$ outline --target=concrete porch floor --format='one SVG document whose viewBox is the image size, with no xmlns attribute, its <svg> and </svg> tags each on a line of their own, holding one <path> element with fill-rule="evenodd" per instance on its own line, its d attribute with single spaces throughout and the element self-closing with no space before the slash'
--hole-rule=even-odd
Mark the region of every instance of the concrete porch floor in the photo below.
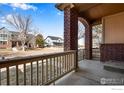
<svg viewBox="0 0 124 93">
<path fill-rule="evenodd" d="M 55 82 L 55 85 L 102 85 L 100 84 L 104 85 L 102 84 L 108 85 L 124 85 L 124 74 L 115 72 L 111 72 L 103 69 L 103 63 L 99 62 L 101 61 L 87 60 L 82 60 L 84 61 L 80 61 L 79 64 L 79 68 L 78 72 L 74 72 L 74 71 L 65 76 L 59 80 Z M 112 81 L 112 84 L 111 83 Z"/>
</svg>

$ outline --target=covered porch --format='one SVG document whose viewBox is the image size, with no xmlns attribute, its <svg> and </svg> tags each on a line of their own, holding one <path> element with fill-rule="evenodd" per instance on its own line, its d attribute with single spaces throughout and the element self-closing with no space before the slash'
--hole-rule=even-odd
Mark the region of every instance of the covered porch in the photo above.
<svg viewBox="0 0 124 93">
<path fill-rule="evenodd" d="M 114 60 L 114 62 L 124 62 L 124 39 L 123 35 L 124 31 L 124 25 L 123 27 L 124 21 L 124 4 L 98 4 L 92 3 L 94 4 L 74 3 L 69 4 L 65 3 L 67 4 L 56 4 L 56 7 L 61 10 L 64 11 L 64 52 L 43 55 L 24 57 L 25 58 L 9 59 L 11 60 L 5 59 L 1 61 L 0 62 L 0 85 L 47 85 L 51 84 L 60 85 L 99 85 L 104 84 L 111 85 L 115 84 L 120 85 L 124 84 L 124 74 L 122 73 L 113 72 L 107 71 L 104 68 L 104 62 Z M 103 26 L 103 36 L 102 43 L 100 47 L 100 59 L 101 60 L 97 61 L 92 60 L 92 26 L 96 25 L 98 24 L 102 24 Z M 78 61 L 78 21 L 82 22 L 84 24 L 85 28 L 85 59 L 81 61 Z"/>
<path fill-rule="evenodd" d="M 124 65 L 124 34 L 124 25 L 123 27 L 124 21 L 124 4 L 118 4 L 120 3 L 114 4 L 110 4 L 112 3 L 107 4 L 101 3 L 102 4 L 96 3 L 92 4 L 80 3 L 73 3 L 69 4 L 57 4 L 56 6 L 59 10 L 64 11 L 64 49 L 65 51 L 70 50 L 74 50 L 78 51 L 78 21 L 80 21 L 85 27 L 85 48 L 83 53 L 85 53 L 85 59 L 87 60 L 78 61 L 78 57 L 81 55 L 76 54 L 77 58 L 76 59 L 76 66 L 77 72 L 69 75 L 65 78 L 63 79 L 59 82 L 56 83 L 59 85 L 73 85 L 78 85 L 103 84 L 102 79 L 108 79 L 108 81 L 112 79 L 116 81 L 118 81 L 114 84 L 118 84 L 119 80 L 123 80 L 124 74 L 123 76 L 124 69 L 123 71 Z M 93 34 L 92 30 L 94 25 L 100 25 L 98 24 L 102 24 L 102 42 L 100 45 L 100 60 L 98 61 L 94 61 L 93 58 Z M 122 72 L 123 73 L 118 73 L 118 72 Z M 73 81 L 77 81 L 78 82 L 73 82 Z"/>
<path fill-rule="evenodd" d="M 85 27 L 85 58 L 89 60 L 91 60 L 93 56 L 92 57 L 93 51 L 92 53 L 93 43 L 93 34 L 92 30 L 93 26 L 97 25 L 102 24 L 102 41 L 100 45 L 100 61 L 103 62 L 109 61 L 112 60 L 120 61 L 124 61 L 124 36 L 123 38 L 124 30 L 123 23 L 124 25 L 124 4 L 118 4 L 120 3 L 114 4 L 108 3 L 110 4 L 104 3 L 73 3 L 69 4 L 65 3 L 67 4 L 57 4 L 56 6 L 59 10 L 64 11 L 64 49 L 65 51 L 70 50 L 78 50 L 78 21 L 80 21 Z"/>
</svg>

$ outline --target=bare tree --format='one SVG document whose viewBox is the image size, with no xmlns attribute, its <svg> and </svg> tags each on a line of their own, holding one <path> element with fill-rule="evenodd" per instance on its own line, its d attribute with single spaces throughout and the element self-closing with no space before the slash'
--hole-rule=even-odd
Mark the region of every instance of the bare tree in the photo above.
<svg viewBox="0 0 124 93">
<path fill-rule="evenodd" d="M 31 27 L 32 20 L 31 16 L 22 16 L 21 14 L 17 14 L 15 13 L 13 14 L 8 17 L 6 17 L 6 21 L 18 31 L 20 32 L 19 37 L 18 37 L 21 42 L 22 46 L 22 50 L 25 51 L 25 42 L 26 44 L 27 35 L 30 30 L 30 25 Z"/>
<path fill-rule="evenodd" d="M 95 39 L 98 41 L 93 42 L 96 43 L 97 46 L 101 46 L 100 45 L 102 41 L 102 24 L 98 25 L 93 26 L 93 39 Z"/>
<path fill-rule="evenodd" d="M 79 21 L 78 22 L 78 39 L 84 38 L 85 34 L 85 28 L 83 24 Z"/>
</svg>

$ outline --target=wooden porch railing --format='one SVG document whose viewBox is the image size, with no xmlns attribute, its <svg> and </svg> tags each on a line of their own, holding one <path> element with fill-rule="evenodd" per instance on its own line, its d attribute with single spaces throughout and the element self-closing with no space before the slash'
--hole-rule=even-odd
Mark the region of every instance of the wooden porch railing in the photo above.
<svg viewBox="0 0 124 93">
<path fill-rule="evenodd" d="M 86 58 L 86 54 L 84 53 L 86 53 L 86 49 L 78 49 L 78 61 L 84 60 Z M 98 59 L 99 61 L 100 55 L 100 49 L 98 48 L 92 48 L 92 55 L 94 59 Z"/>
<path fill-rule="evenodd" d="M 57 80 L 61 78 L 61 77 L 75 69 L 75 59 L 76 51 L 72 51 L 74 50 L 65 52 L 50 54 L 34 56 L 30 56 L 22 58 L 14 59 L 7 60 L 7 59 L 0 61 L 0 85 L 47 85 L 53 83 Z"/>
</svg>

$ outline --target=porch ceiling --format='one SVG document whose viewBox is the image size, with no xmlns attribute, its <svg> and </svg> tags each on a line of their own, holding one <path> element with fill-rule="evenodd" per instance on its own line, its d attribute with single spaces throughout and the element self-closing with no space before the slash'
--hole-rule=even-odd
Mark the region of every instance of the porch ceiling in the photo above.
<svg viewBox="0 0 124 93">
<path fill-rule="evenodd" d="M 89 21 L 96 22 L 99 20 L 101 20 L 102 17 L 106 16 L 120 12 L 124 11 L 124 3 L 76 3 L 66 4 L 68 3 L 64 4 L 64 3 L 62 4 L 57 4 L 56 7 L 61 10 L 63 10 L 70 5 L 72 6 L 70 7 L 75 7 L 78 12 L 79 16 L 82 17 L 83 17 L 89 20 Z"/>
</svg>

